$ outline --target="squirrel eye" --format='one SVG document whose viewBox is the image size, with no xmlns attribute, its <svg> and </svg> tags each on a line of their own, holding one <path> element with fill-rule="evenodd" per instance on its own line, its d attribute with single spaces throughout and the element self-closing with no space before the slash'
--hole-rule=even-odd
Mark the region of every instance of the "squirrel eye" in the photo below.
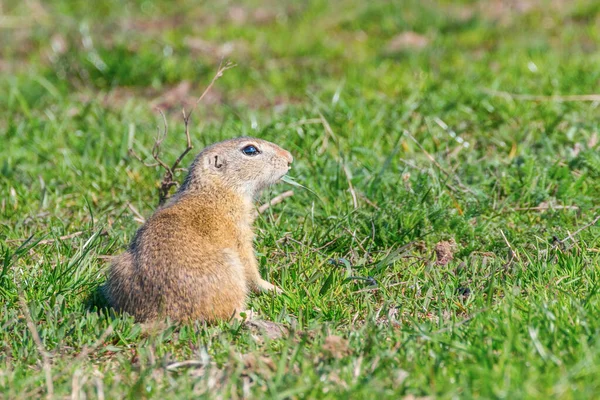
<svg viewBox="0 0 600 400">
<path fill-rule="evenodd" d="M 260 154 L 260 151 L 253 145 L 248 145 L 241 149 L 242 153 L 243 153 L 248 156 L 254 156 Z"/>
</svg>

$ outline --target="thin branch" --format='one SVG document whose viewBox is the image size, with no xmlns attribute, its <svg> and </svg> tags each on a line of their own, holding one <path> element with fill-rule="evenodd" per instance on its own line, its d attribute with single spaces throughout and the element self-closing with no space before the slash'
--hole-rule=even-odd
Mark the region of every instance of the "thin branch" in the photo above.
<svg viewBox="0 0 600 400">
<path fill-rule="evenodd" d="M 51 368 L 50 354 L 44 346 L 34 322 L 31 316 L 29 308 L 25 300 L 22 296 L 19 296 L 19 301 L 21 308 L 26 320 L 27 326 L 32 336 L 38 351 L 42 357 L 43 368 L 45 375 L 47 394 L 47 399 L 52 399 L 54 392 Z"/>
<path fill-rule="evenodd" d="M 235 64 L 228 61 L 224 65 L 222 60 L 214 77 L 199 98 L 197 99 L 192 108 L 186 115 L 185 107 L 182 111 L 185 130 L 186 142 L 186 147 L 170 167 L 160 156 L 161 150 L 161 146 L 168 134 L 168 125 L 166 117 L 163 111 L 159 107 L 157 109 L 161 116 L 163 121 L 163 128 L 157 127 L 157 135 L 151 153 L 156 163 L 146 163 L 133 149 L 129 149 L 129 153 L 138 160 L 148 167 L 154 167 L 158 166 L 162 167 L 165 171 L 163 178 L 158 189 L 159 195 L 159 206 L 163 205 L 169 197 L 169 193 L 172 187 L 179 186 L 178 182 L 174 180 L 175 173 L 183 169 L 178 167 L 184 158 L 193 148 L 192 142 L 189 129 L 190 117 L 197 106 L 203 99 L 210 90 L 218 78 L 222 76 L 225 71 L 236 66 Z"/>
<path fill-rule="evenodd" d="M 161 136 L 160 128 L 157 127 L 157 136 L 154 144 L 152 150 L 152 156 L 157 162 L 161 166 L 166 170 L 166 175 L 172 172 L 166 163 L 160 159 L 159 154 L 160 156 L 160 147 L 162 143 L 166 137 L 168 133 L 168 126 L 165 114 L 161 109 L 157 108 L 158 111 L 162 117 L 163 121 L 163 133 Z"/>
<path fill-rule="evenodd" d="M 289 191 L 284 192 L 270 200 L 269 202 L 262 205 L 258 208 L 258 212 L 261 214 L 271 207 L 282 202 L 287 198 L 293 196 L 294 194 L 293 190 L 289 190 Z"/>
<path fill-rule="evenodd" d="M 135 158 L 139 161 L 145 166 L 151 168 L 155 167 L 161 164 L 157 163 L 153 163 L 153 164 L 146 163 L 131 147 L 129 150 L 129 154 Z"/>
<path fill-rule="evenodd" d="M 179 165 L 184 157 L 194 148 L 191 142 L 191 137 L 189 131 L 189 122 L 191 115 L 191 111 L 187 116 L 185 110 L 186 109 L 182 109 L 183 119 L 185 128 L 186 142 L 186 147 L 180 155 L 173 164 L 170 171 L 175 171 L 178 169 Z"/>
<path fill-rule="evenodd" d="M 71 234 L 62 236 L 58 238 L 58 240 L 62 240 L 61 241 L 65 240 L 72 239 L 81 235 L 85 232 L 81 231 L 80 231 Z M 42 240 L 37 244 L 49 244 L 53 243 L 57 241 L 57 239 L 49 239 L 45 239 L 47 240 Z"/>
</svg>

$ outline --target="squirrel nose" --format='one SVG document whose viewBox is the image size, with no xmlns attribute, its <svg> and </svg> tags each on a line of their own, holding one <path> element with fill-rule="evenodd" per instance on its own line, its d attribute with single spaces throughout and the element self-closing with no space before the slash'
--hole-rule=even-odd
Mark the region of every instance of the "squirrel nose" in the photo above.
<svg viewBox="0 0 600 400">
<path fill-rule="evenodd" d="M 291 165 L 293 161 L 293 157 L 290 152 L 286 151 L 287 150 L 282 150 L 281 153 L 280 153 L 283 158 L 287 160 L 288 166 L 288 167 L 291 166 Z"/>
</svg>

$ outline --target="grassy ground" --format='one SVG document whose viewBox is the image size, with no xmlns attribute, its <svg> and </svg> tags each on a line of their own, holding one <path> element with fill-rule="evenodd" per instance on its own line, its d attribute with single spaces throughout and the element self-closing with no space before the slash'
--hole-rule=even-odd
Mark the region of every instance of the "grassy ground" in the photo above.
<svg viewBox="0 0 600 400">
<path fill-rule="evenodd" d="M 596 218 L 600 213 L 599 100 L 565 97 L 598 92 L 600 79 L 600 6 L 594 1 L 383 2 L 339 1 L 248 3 L 121 1 L 83 2 L 2 1 L 0 23 L 0 395 L 5 398 L 188 398 L 195 395 L 211 398 L 419 398 L 592 398 L 600 394 L 600 231 Z M 285 289 L 286 296 L 253 296 L 249 304 L 260 318 L 280 324 L 290 332 L 277 338 L 231 322 L 212 327 L 194 324 L 147 331 L 126 316 L 110 314 L 95 293 L 106 278 L 107 257 L 123 250 L 139 226 L 133 208 L 147 217 L 156 205 L 160 170 L 146 168 L 127 154 L 130 146 L 148 158 L 160 117 L 153 107 L 165 109 L 170 131 L 164 144 L 165 158 L 172 161 L 184 147 L 181 103 L 193 101 L 209 82 L 222 56 L 239 64 L 225 73 L 194 115 L 191 130 L 196 150 L 219 139 L 250 134 L 279 143 L 296 156 L 291 176 L 317 193 L 295 189 L 296 195 L 269 210 L 257 223 L 257 250 L 264 277 Z M 291 189 L 282 183 L 263 198 Z"/>
</svg>

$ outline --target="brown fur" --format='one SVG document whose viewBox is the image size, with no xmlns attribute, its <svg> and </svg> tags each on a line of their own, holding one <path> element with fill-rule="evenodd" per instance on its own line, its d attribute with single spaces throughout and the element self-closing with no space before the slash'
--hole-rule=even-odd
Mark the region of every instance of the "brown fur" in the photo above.
<svg viewBox="0 0 600 400">
<path fill-rule="evenodd" d="M 181 188 L 165 206 L 157 211 L 138 231 L 128 250 L 116 258 L 111 267 L 105 291 L 110 305 L 117 310 L 131 313 L 139 322 L 167 317 L 176 320 L 189 319 L 211 321 L 227 319 L 236 316 L 244 309 L 248 291 L 281 290 L 260 278 L 253 247 L 253 223 L 255 212 L 253 200 L 263 189 L 279 180 L 288 170 L 293 159 L 290 153 L 269 142 L 252 138 L 239 138 L 218 143 L 205 149 L 196 157 Z M 240 151 L 250 143 L 262 152 L 256 156 L 247 156 Z"/>
</svg>

